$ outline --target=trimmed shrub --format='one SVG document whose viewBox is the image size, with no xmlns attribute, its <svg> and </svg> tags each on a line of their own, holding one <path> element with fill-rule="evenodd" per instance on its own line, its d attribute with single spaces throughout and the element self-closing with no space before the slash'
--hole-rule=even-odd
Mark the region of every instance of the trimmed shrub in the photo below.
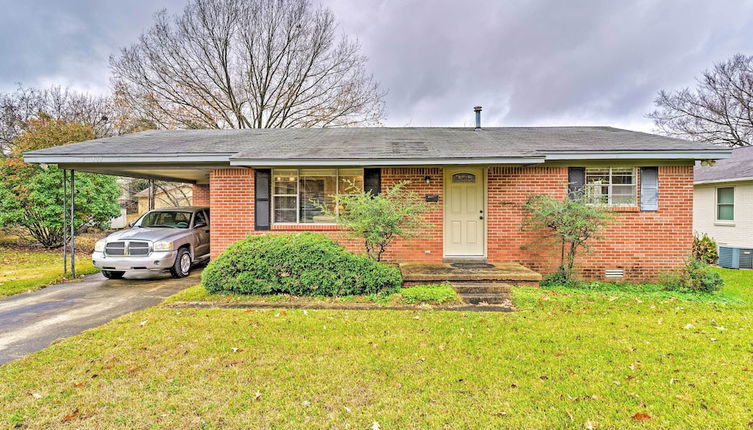
<svg viewBox="0 0 753 430">
<path fill-rule="evenodd" d="M 712 293 L 720 289 L 724 282 L 719 273 L 715 272 L 709 264 L 691 257 L 686 261 L 685 265 L 679 272 L 666 274 L 662 278 L 661 283 L 666 290 L 690 292 L 703 293 Z"/>
<path fill-rule="evenodd" d="M 452 302 L 457 300 L 457 294 L 450 284 L 429 284 L 427 285 L 418 285 L 402 289 L 401 294 L 405 302 L 411 304 L 415 303 L 428 302 L 440 304 L 448 302 Z"/>
<path fill-rule="evenodd" d="M 373 261 L 367 257 L 346 252 L 344 247 L 322 234 L 305 232 L 297 234 L 271 234 L 251 236 L 235 243 L 209 264 L 202 274 L 202 284 L 210 293 L 267 294 L 289 294 L 299 296 L 330 296 L 363 295 L 397 291 L 402 283 L 399 268 Z"/>
<path fill-rule="evenodd" d="M 692 245 L 692 257 L 708 264 L 717 264 L 718 258 L 717 243 L 710 237 L 704 233 L 701 235 L 695 234 Z"/>
</svg>

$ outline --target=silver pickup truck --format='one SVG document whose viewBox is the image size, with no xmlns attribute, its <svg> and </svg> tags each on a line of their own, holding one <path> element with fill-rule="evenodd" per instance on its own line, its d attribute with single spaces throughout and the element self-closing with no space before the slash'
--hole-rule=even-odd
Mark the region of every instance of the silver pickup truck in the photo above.
<svg viewBox="0 0 753 430">
<path fill-rule="evenodd" d="M 160 271 L 170 271 L 173 277 L 180 278 L 188 275 L 193 264 L 208 259 L 210 254 L 210 234 L 209 207 L 178 207 L 153 210 L 146 213 L 133 224 L 131 228 L 113 233 L 96 243 L 92 258 L 94 266 L 101 269 L 103 275 L 110 279 L 119 279 L 129 272 Z"/>
</svg>

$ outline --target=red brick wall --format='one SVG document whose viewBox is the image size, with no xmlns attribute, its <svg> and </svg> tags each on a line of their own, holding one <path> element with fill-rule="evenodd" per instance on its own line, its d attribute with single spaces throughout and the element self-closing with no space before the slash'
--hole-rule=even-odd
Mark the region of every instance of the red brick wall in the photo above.
<svg viewBox="0 0 753 430">
<path fill-rule="evenodd" d="M 592 246 L 592 252 L 579 259 L 582 273 L 585 278 L 603 279 L 604 269 L 620 268 L 625 270 L 625 280 L 655 280 L 659 274 L 682 264 L 684 259 L 690 254 L 693 234 L 692 225 L 693 199 L 693 166 L 659 166 L 659 211 L 639 211 L 637 207 L 631 211 L 617 212 L 617 220 L 603 232 L 604 240 L 596 241 Z"/>
<path fill-rule="evenodd" d="M 585 279 L 604 279 L 604 270 L 609 269 L 624 269 L 626 281 L 639 281 L 654 280 L 659 274 L 679 265 L 689 253 L 692 239 L 693 166 L 659 166 L 659 211 L 640 211 L 638 206 L 615 210 L 615 220 L 602 234 L 604 239 L 591 242 L 591 252 L 580 254 L 576 261 L 576 266 Z M 547 194 L 564 199 L 567 191 L 567 167 L 497 167 L 489 169 L 488 212 L 488 257 L 490 261 L 509 261 L 518 262 L 544 274 L 552 272 L 559 264 L 559 247 L 542 238 L 540 233 L 521 230 L 520 226 L 524 218 L 522 206 L 529 194 Z"/>
<path fill-rule="evenodd" d="M 245 237 L 254 230 L 254 197 L 253 188 L 254 184 L 253 169 L 217 169 L 210 172 L 210 189 L 209 193 L 211 212 L 211 235 L 210 244 L 212 257 L 216 257 L 232 243 Z"/>
<path fill-rule="evenodd" d="M 192 206 L 210 206 L 210 194 L 209 185 L 204 185 L 194 184 L 192 187 Z"/>
<path fill-rule="evenodd" d="M 588 279 L 603 279 L 604 269 L 625 269 L 625 281 L 653 280 L 659 273 L 680 264 L 689 251 L 692 238 L 692 166 L 660 166 L 659 171 L 659 211 L 639 211 L 638 207 L 616 210 L 616 221 L 604 233 L 605 239 L 592 243 L 592 252 L 580 255 L 577 261 L 578 270 Z M 567 191 L 567 167 L 493 167 L 488 170 L 488 245 L 488 260 L 494 262 L 518 262 L 546 274 L 556 268 L 559 260 L 559 247 L 542 239 L 541 233 L 521 230 L 524 214 L 522 205 L 530 194 L 547 194 L 564 199 Z M 210 172 L 210 201 L 212 209 L 212 255 L 216 256 L 231 243 L 250 234 L 267 233 L 254 231 L 253 186 L 253 171 L 249 169 L 221 169 Z M 443 258 L 443 172 L 442 168 L 384 168 L 382 172 L 382 190 L 402 180 L 410 181 L 408 187 L 420 195 L 439 194 L 439 203 L 427 203 L 433 207 L 426 216 L 427 227 L 418 238 L 394 241 L 384 257 L 389 261 L 441 262 Z M 350 251 L 361 252 L 364 246 L 337 226 L 298 225 L 294 226 L 272 226 L 272 232 L 314 231 L 321 232 L 344 244 Z M 427 175 L 431 178 L 429 185 L 423 180 Z"/>
<path fill-rule="evenodd" d="M 552 265 L 557 266 L 550 246 L 543 242 L 540 234 L 520 229 L 526 217 L 522 206 L 531 194 L 547 194 L 557 198 L 565 198 L 567 193 L 568 171 L 567 167 L 541 167 L 493 167 L 488 169 L 487 178 L 488 189 L 487 194 L 488 211 L 487 216 L 487 250 L 488 260 L 494 262 L 518 262 L 538 271 L 549 269 Z"/>
</svg>

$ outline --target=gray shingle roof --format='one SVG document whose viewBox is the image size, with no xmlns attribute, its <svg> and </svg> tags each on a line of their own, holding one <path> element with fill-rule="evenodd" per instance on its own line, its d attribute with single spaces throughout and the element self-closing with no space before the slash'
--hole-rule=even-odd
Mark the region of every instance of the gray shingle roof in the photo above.
<svg viewBox="0 0 753 430">
<path fill-rule="evenodd" d="M 695 168 L 695 183 L 701 182 L 722 181 L 741 179 L 749 179 L 753 178 L 753 146 L 733 149 L 731 158 L 719 160 L 712 166 L 703 166 L 697 165 Z"/>
<path fill-rule="evenodd" d="M 270 129 L 220 130 L 155 130 L 55 147 L 29 153 L 32 161 L 43 162 L 53 156 L 106 157 L 150 155 L 200 156 L 205 155 L 226 157 L 230 160 L 266 160 L 411 159 L 439 159 L 444 160 L 498 157 L 513 158 L 537 157 L 566 152 L 611 152 L 690 151 L 694 152 L 719 151 L 720 147 L 639 132 L 607 127 L 503 127 L 487 128 L 477 131 L 472 128 L 385 128 Z"/>
</svg>

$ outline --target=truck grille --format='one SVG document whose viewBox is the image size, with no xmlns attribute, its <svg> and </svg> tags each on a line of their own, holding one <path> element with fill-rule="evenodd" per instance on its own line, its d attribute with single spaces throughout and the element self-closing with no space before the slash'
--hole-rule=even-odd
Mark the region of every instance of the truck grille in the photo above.
<svg viewBox="0 0 753 430">
<path fill-rule="evenodd" d="M 147 256 L 150 252 L 150 247 L 148 242 L 140 241 L 117 241 L 107 243 L 105 249 L 105 254 L 113 256 Z"/>
<path fill-rule="evenodd" d="M 149 242 L 128 242 L 128 255 L 135 256 L 145 256 L 149 254 Z"/>
<path fill-rule="evenodd" d="M 125 242 L 110 242 L 106 244 L 105 250 L 107 255 L 111 255 L 120 256 L 125 255 Z"/>
</svg>

